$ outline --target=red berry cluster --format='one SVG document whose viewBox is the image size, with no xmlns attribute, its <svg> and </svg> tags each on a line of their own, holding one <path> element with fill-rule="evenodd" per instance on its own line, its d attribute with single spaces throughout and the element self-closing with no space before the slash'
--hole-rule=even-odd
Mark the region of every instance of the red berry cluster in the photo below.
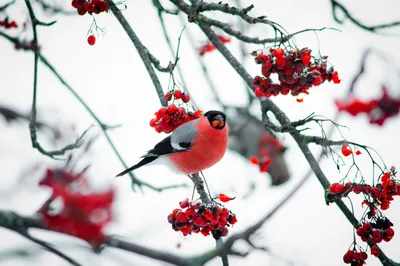
<svg viewBox="0 0 400 266">
<path fill-rule="evenodd" d="M 195 234 L 200 233 L 207 237 L 211 233 L 215 239 L 228 235 L 228 227 L 235 224 L 237 221 L 236 216 L 230 210 L 215 203 L 209 204 L 207 205 L 201 202 L 191 203 L 187 198 L 179 203 L 180 208 L 174 209 L 172 213 L 168 215 L 168 221 L 172 226 L 175 231 L 180 231 L 185 237 L 193 232 Z"/>
<path fill-rule="evenodd" d="M 360 237 L 362 241 L 367 242 L 370 236 L 375 243 L 379 243 L 383 241 L 387 242 L 391 241 L 395 233 L 394 229 L 392 228 L 393 224 L 380 210 L 386 210 L 390 207 L 390 203 L 394 198 L 395 195 L 400 196 L 400 183 L 394 179 L 395 173 L 395 169 L 382 174 L 376 185 L 372 186 L 365 184 L 361 184 L 349 182 L 345 184 L 338 183 L 334 183 L 329 187 L 329 191 L 327 197 L 327 201 L 333 201 L 343 196 L 347 196 L 348 193 L 353 192 L 356 194 L 364 193 L 365 200 L 362 202 L 362 206 L 366 205 L 368 209 L 364 214 L 361 220 L 361 226 L 356 229 L 356 234 Z M 345 263 L 356 265 L 364 265 L 366 257 L 366 254 L 362 257 L 350 249 L 343 258 Z M 375 245 L 371 250 L 371 254 L 375 256 L 379 256 L 379 249 Z"/>
<path fill-rule="evenodd" d="M 72 0 L 72 4 L 71 2 L 72 7 L 76 8 L 79 15 L 85 15 L 86 13 L 93 14 L 93 13 L 98 14 L 102 12 L 107 12 L 109 8 L 109 4 L 106 1 L 102 0 L 88 0 L 90 1 L 84 0 Z"/>
<path fill-rule="evenodd" d="M 327 56 L 316 59 L 311 56 L 311 51 L 309 48 L 297 49 L 293 51 L 286 51 L 281 48 L 272 49 L 262 51 L 261 53 L 255 53 L 255 60 L 257 64 L 263 64 L 261 69 L 263 77 L 257 76 L 253 79 L 253 84 L 256 88 L 255 93 L 257 97 L 267 97 L 276 96 L 280 94 L 285 95 L 290 93 L 294 96 L 304 93 L 308 94 L 308 89 L 314 86 L 318 86 L 326 80 L 336 83 L 340 83 L 340 80 L 336 71 L 331 67 L 327 70 Z M 279 82 L 275 83 L 270 77 L 272 73 L 277 73 Z"/>
<path fill-rule="evenodd" d="M 367 204 L 371 209 L 371 215 L 374 216 L 376 208 L 375 206 L 379 206 L 381 210 L 387 210 L 390 206 L 390 202 L 394 200 L 394 196 L 400 196 L 400 183 L 393 178 L 389 172 L 385 172 L 381 177 L 380 181 L 376 185 L 372 187 L 369 185 L 354 186 L 353 191 L 357 194 L 361 192 L 366 195 L 368 195 L 371 197 L 369 199 L 364 201 L 363 204 Z"/>
<path fill-rule="evenodd" d="M 370 208 L 369 216 L 375 216 L 377 207 L 380 207 L 381 210 L 386 210 L 390 207 L 390 203 L 394 198 L 395 195 L 400 196 L 400 183 L 393 179 L 390 172 L 386 172 L 381 176 L 380 181 L 375 186 L 371 186 L 367 184 L 360 184 L 348 182 L 344 185 L 340 183 L 333 183 L 329 188 L 329 192 L 333 194 L 341 194 L 352 191 L 356 194 L 362 193 L 368 198 L 362 202 L 366 205 Z"/>
<path fill-rule="evenodd" d="M 18 27 L 18 24 L 14 21 L 12 21 L 10 22 L 8 17 L 7 16 L 4 20 L 0 20 L 0 26 L 4 27 L 5 29 L 16 28 Z"/>
<path fill-rule="evenodd" d="M 380 243 L 382 240 L 386 242 L 389 242 L 394 236 L 395 230 L 390 226 L 394 225 L 390 222 L 390 220 L 383 216 L 381 216 L 370 223 L 368 222 L 364 222 L 356 231 L 357 235 L 361 237 L 362 241 L 367 242 L 370 235 L 371 237 L 375 243 Z"/>
<path fill-rule="evenodd" d="M 71 235 L 85 240 L 95 247 L 99 247 L 105 240 L 104 229 L 111 221 L 113 217 L 111 208 L 115 197 L 115 190 L 111 188 L 107 191 L 99 193 L 88 193 L 89 188 L 83 172 L 79 173 L 75 173 L 61 169 L 48 169 L 44 178 L 40 181 L 39 185 L 43 186 L 47 186 L 51 188 L 53 193 L 52 198 L 60 198 L 63 204 L 62 209 L 57 213 L 50 207 L 48 201 L 43 205 L 38 212 L 45 228 Z"/>
<path fill-rule="evenodd" d="M 200 110 L 187 112 L 186 108 L 179 105 L 189 103 L 191 97 L 186 93 L 179 90 L 173 90 L 169 91 L 165 94 L 165 99 L 170 102 L 172 101 L 178 104 L 170 103 L 169 107 L 161 107 L 155 114 L 155 118 L 150 120 L 150 126 L 155 128 L 156 132 L 160 133 L 162 132 L 169 133 L 173 131 L 178 127 L 183 124 L 187 122 L 202 117 L 202 111 Z"/>
<path fill-rule="evenodd" d="M 363 266 L 365 263 L 365 261 L 368 257 L 367 253 L 363 251 L 356 252 L 358 251 L 354 250 L 348 250 L 343 257 L 343 259 L 344 263 L 349 264 L 350 264 L 353 266 Z"/>
<path fill-rule="evenodd" d="M 386 119 L 393 116 L 398 115 L 400 111 L 400 98 L 396 99 L 389 96 L 387 87 L 382 85 L 382 95 L 380 99 L 375 99 L 368 101 L 362 101 L 358 99 L 352 95 L 343 101 L 335 100 L 335 103 L 339 111 L 344 111 L 348 113 L 353 116 L 363 113 L 367 114 L 369 119 L 370 124 L 376 124 L 382 126 Z"/>
</svg>

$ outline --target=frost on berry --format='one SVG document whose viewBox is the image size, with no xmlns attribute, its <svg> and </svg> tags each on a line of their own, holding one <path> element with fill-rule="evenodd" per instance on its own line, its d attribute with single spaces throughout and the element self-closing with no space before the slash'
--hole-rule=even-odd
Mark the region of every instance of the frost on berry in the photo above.
<svg viewBox="0 0 400 266">
<path fill-rule="evenodd" d="M 236 215 L 226 208 L 214 201 L 209 204 L 204 204 L 199 201 L 193 202 L 189 202 L 187 198 L 179 203 L 181 209 L 175 209 L 172 213 L 168 215 L 167 219 L 175 231 L 180 231 L 185 236 L 190 235 L 193 233 L 197 234 L 200 233 L 205 236 L 212 235 L 215 239 L 219 239 L 221 237 L 227 236 L 229 231 L 228 228 L 235 224 L 237 221 Z"/>
<path fill-rule="evenodd" d="M 281 48 L 272 48 L 255 54 L 255 62 L 261 65 L 261 70 L 262 76 L 256 76 L 253 80 L 253 84 L 256 88 L 255 93 L 257 97 L 267 97 L 276 96 L 280 94 L 285 95 L 290 94 L 297 97 L 300 93 L 308 94 L 309 89 L 320 85 L 326 81 L 332 81 L 335 83 L 341 83 L 338 74 L 332 67 L 327 68 L 327 57 L 316 58 L 311 55 L 311 50 L 307 48 L 292 50 L 285 50 Z M 278 78 L 277 82 L 272 81 L 271 74 L 275 74 Z M 297 101 L 302 103 L 302 100 Z"/>
</svg>

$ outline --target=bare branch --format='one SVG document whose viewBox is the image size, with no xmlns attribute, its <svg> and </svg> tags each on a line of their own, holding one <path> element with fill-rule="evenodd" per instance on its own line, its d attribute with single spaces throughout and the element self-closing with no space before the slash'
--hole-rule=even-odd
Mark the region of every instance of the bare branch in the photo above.
<svg viewBox="0 0 400 266">
<path fill-rule="evenodd" d="M 339 19 L 337 14 L 337 10 L 338 10 L 342 11 L 346 18 L 347 18 L 353 23 L 359 27 L 365 30 L 372 32 L 377 32 L 377 30 L 393 27 L 399 26 L 400 25 L 400 21 L 396 21 L 384 24 L 375 25 L 371 26 L 368 26 L 359 21 L 358 19 L 354 18 L 344 5 L 340 4 L 338 1 L 334 0 L 330 0 L 332 8 L 333 17 L 338 24 L 343 24 L 344 20 Z"/>
<path fill-rule="evenodd" d="M 142 43 L 122 13 L 115 4 L 112 0 L 107 0 L 111 10 L 131 40 L 138 52 L 142 60 L 151 79 L 155 88 L 161 104 L 164 107 L 168 105 L 168 104 L 164 96 L 164 93 L 160 82 L 152 66 L 147 49 Z"/>
</svg>

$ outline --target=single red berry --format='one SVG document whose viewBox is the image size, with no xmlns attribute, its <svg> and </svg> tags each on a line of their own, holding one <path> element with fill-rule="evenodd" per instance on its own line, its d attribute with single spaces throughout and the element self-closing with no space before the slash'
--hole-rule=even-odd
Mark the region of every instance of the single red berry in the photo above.
<svg viewBox="0 0 400 266">
<path fill-rule="evenodd" d="M 78 7 L 77 2 L 77 0 L 72 0 L 71 5 L 73 6 L 71 7 L 77 8 Z"/>
<path fill-rule="evenodd" d="M 191 220 L 195 217 L 196 213 L 196 211 L 194 209 L 190 208 L 188 208 L 185 212 L 185 216 L 186 214 L 187 219 Z"/>
<path fill-rule="evenodd" d="M 206 227 L 201 230 L 201 232 L 204 236 L 208 236 L 211 230 L 211 227 L 209 226 Z"/>
<path fill-rule="evenodd" d="M 220 208 L 217 204 L 216 206 L 214 206 L 212 210 L 213 214 L 218 215 L 220 215 L 222 211 L 221 206 Z"/>
<path fill-rule="evenodd" d="M 353 260 L 358 261 L 362 260 L 361 259 L 361 252 L 354 252 L 353 256 Z"/>
<path fill-rule="evenodd" d="M 360 257 L 362 262 L 363 261 L 367 260 L 368 256 L 366 252 L 360 252 Z"/>
<path fill-rule="evenodd" d="M 304 65 L 307 66 L 310 64 L 311 58 L 311 54 L 309 53 L 304 53 L 300 58 Z"/>
<path fill-rule="evenodd" d="M 165 95 L 165 99 L 168 101 L 170 101 L 172 98 L 172 94 L 169 92 L 168 91 Z"/>
<path fill-rule="evenodd" d="M 372 227 L 370 223 L 364 223 L 362 227 L 363 228 L 365 233 L 367 234 L 371 234 L 372 232 Z"/>
<path fill-rule="evenodd" d="M 342 184 L 338 183 L 333 183 L 329 188 L 330 192 L 334 194 L 338 194 L 343 192 L 343 188 L 344 188 Z"/>
<path fill-rule="evenodd" d="M 187 94 L 182 94 L 182 96 L 181 97 L 183 102 L 186 103 L 190 101 L 190 96 Z"/>
<path fill-rule="evenodd" d="M 186 197 L 183 201 L 179 202 L 180 207 L 183 209 L 187 207 L 188 207 L 189 203 L 188 197 L 187 199 Z"/>
<path fill-rule="evenodd" d="M 167 109 L 165 107 L 161 107 L 156 113 L 156 119 L 157 121 L 163 117 L 167 112 Z"/>
<path fill-rule="evenodd" d="M 323 81 L 321 76 L 316 76 L 312 82 L 312 85 L 315 86 L 319 86 Z"/>
<path fill-rule="evenodd" d="M 230 213 L 228 209 L 226 208 L 222 208 L 220 215 L 220 217 L 225 217 L 225 218 L 229 216 Z"/>
<path fill-rule="evenodd" d="M 363 153 L 359 150 L 358 150 L 354 153 L 357 155 L 361 155 Z"/>
<path fill-rule="evenodd" d="M 395 232 L 393 228 L 390 227 L 386 229 L 385 232 L 385 236 L 389 236 L 393 237 Z"/>
<path fill-rule="evenodd" d="M 177 111 L 178 113 L 178 107 L 174 104 L 172 104 L 167 107 L 167 112 L 171 115 L 176 113 Z"/>
<path fill-rule="evenodd" d="M 96 37 L 94 35 L 90 35 L 87 39 L 88 44 L 92 46 L 93 45 L 94 45 L 96 41 Z"/>
<path fill-rule="evenodd" d="M 283 56 L 281 57 L 277 57 L 276 61 L 276 65 L 277 69 L 282 70 L 283 70 L 286 64 L 286 61 L 284 57 Z"/>
<path fill-rule="evenodd" d="M 383 174 L 381 178 L 381 182 L 384 184 L 387 184 L 390 178 L 390 173 L 387 172 Z"/>
<path fill-rule="evenodd" d="M 254 92 L 257 97 L 260 98 L 264 96 L 264 93 L 260 90 L 262 89 L 257 88 Z"/>
<path fill-rule="evenodd" d="M 227 219 L 229 223 L 233 225 L 234 224 L 238 221 L 237 220 L 236 215 L 232 214 L 230 215 L 229 215 L 228 219 Z"/>
<path fill-rule="evenodd" d="M 276 57 L 283 57 L 284 53 L 284 50 L 281 48 L 277 48 L 273 50 L 273 55 Z"/>
<path fill-rule="evenodd" d="M 169 214 L 167 218 L 168 222 L 168 223 L 173 224 L 175 223 L 176 218 L 173 216 L 175 215 Z"/>
<path fill-rule="evenodd" d="M 359 194 L 362 190 L 361 186 L 356 186 L 358 185 L 354 186 L 353 191 L 354 193 Z"/>
<path fill-rule="evenodd" d="M 203 217 L 200 215 L 196 215 L 193 219 L 193 224 L 197 226 L 201 226 L 203 225 L 205 221 Z"/>
<path fill-rule="evenodd" d="M 372 234 L 371 235 L 372 238 L 375 243 L 380 243 L 382 240 L 382 234 L 380 230 L 373 230 Z"/>
<path fill-rule="evenodd" d="M 205 209 L 203 213 L 204 218 L 209 221 L 212 220 L 213 216 L 213 214 L 211 210 L 209 209 Z"/>
<path fill-rule="evenodd" d="M 180 210 L 182 209 L 177 208 L 173 210 L 172 214 L 175 218 L 177 214 L 177 213 L 183 210 Z"/>
<path fill-rule="evenodd" d="M 187 218 L 184 212 L 181 211 L 177 213 L 176 216 L 176 220 L 181 223 L 183 223 L 187 221 Z"/>
<path fill-rule="evenodd" d="M 338 76 L 338 72 L 336 70 L 333 74 L 332 79 L 335 84 L 337 84 L 341 82 L 341 81 Z"/>
<path fill-rule="evenodd" d="M 381 210 L 387 210 L 390 206 L 390 202 L 388 201 L 382 201 L 380 206 Z"/>
<path fill-rule="evenodd" d="M 219 221 L 220 226 L 223 227 L 227 224 L 227 218 L 225 217 L 220 216 Z"/>
<path fill-rule="evenodd" d="M 196 110 L 194 114 L 194 115 L 196 118 L 200 118 L 202 115 L 202 111 L 200 110 Z"/>
<path fill-rule="evenodd" d="M 177 99 L 181 99 L 182 95 L 182 92 L 180 90 L 176 90 L 174 93 L 174 97 Z"/>
<path fill-rule="evenodd" d="M 156 125 L 157 120 L 154 118 L 150 120 L 150 126 L 153 127 Z"/>
<path fill-rule="evenodd" d="M 220 237 L 221 235 L 223 237 L 228 235 L 228 228 L 226 227 L 221 227 L 223 228 L 219 229 L 220 233 Z"/>
<path fill-rule="evenodd" d="M 365 235 L 365 231 L 364 231 L 363 227 L 358 227 L 360 228 L 357 228 L 356 232 L 358 236 L 362 236 Z"/>
<path fill-rule="evenodd" d="M 371 254 L 374 256 L 379 257 L 379 250 L 377 246 L 373 246 L 371 249 Z"/>
</svg>

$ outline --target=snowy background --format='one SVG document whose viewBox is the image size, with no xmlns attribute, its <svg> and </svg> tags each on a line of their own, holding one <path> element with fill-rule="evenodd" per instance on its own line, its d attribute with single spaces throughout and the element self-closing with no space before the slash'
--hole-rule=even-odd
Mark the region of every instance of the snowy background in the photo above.
<svg viewBox="0 0 400 266">
<path fill-rule="evenodd" d="M 95 46 L 87 45 L 86 36 L 92 20 L 90 16 L 69 16 L 51 17 L 35 8 L 37 17 L 43 21 L 58 20 L 53 27 L 39 28 L 39 38 L 43 54 L 106 124 L 124 126 L 108 132 L 128 164 L 134 164 L 139 156 L 164 137 L 147 125 L 160 105 L 149 77 L 135 49 L 117 21 L 110 13 L 97 16 L 97 24 L 107 32 L 104 36 L 98 36 Z M 356 92 L 364 99 L 379 96 L 381 83 L 388 84 L 391 95 L 399 96 L 399 82 L 396 64 L 400 57 L 400 28 L 385 31 L 391 35 L 376 35 L 365 31 L 346 21 L 344 25 L 339 25 L 333 20 L 329 1 L 312 0 L 306 1 L 242 1 L 244 6 L 253 3 L 256 7 L 251 15 L 264 15 L 282 25 L 289 33 L 306 28 L 334 27 L 342 30 L 303 34 L 296 37 L 298 47 L 306 46 L 327 56 L 338 71 L 342 80 L 339 85 L 327 84 L 311 89 L 310 95 L 305 97 L 303 103 L 297 103 L 294 97 L 278 97 L 273 99 L 292 120 L 301 119 L 313 112 L 332 118 L 336 112 L 333 99 L 345 97 L 350 82 L 358 69 L 361 56 L 366 47 L 373 47 L 385 53 L 390 59 L 389 65 L 375 56 L 368 61 L 367 74 L 358 85 Z M 335 205 L 325 205 L 322 188 L 315 178 L 311 177 L 295 197 L 259 230 L 254 242 L 268 248 L 271 252 L 254 251 L 245 258 L 230 257 L 231 265 L 343 265 L 342 257 L 352 242 L 352 228 Z M 123 168 L 96 126 L 89 135 L 98 137 L 91 149 L 77 165 L 78 169 L 90 164 L 89 174 L 91 182 L 100 188 L 110 185 L 117 187 L 118 197 L 114 206 L 116 221 L 108 228 L 108 232 L 142 245 L 182 255 L 197 254 L 216 245 L 212 238 L 195 235 L 186 238 L 171 229 L 166 218 L 181 200 L 191 195 L 192 188 L 171 190 L 160 193 L 148 190 L 132 192 L 129 177 L 113 178 Z M 229 233 L 240 232 L 274 207 L 308 170 L 308 165 L 292 140 L 287 136 L 280 136 L 288 147 L 286 155 L 292 177 L 290 181 L 278 188 L 269 188 L 269 180 L 243 158 L 228 151 L 222 161 L 205 172 L 212 192 L 238 196 L 226 206 L 238 216 L 238 222 Z M 31 147 L 27 122 L 17 122 L 9 126 L 0 116 L 0 209 L 10 209 L 22 214 L 33 214 L 50 195 L 50 191 L 36 185 L 47 167 L 62 167 L 63 163 L 43 156 Z M 54 146 L 44 134 L 39 134 L 39 139 L 45 148 L 53 149 L 69 143 L 95 122 L 79 103 L 52 74 L 45 66 L 39 63 L 38 108 L 39 119 L 62 128 L 63 138 Z M 28 114 L 31 105 L 33 74 L 33 56 L 31 52 L 16 51 L 10 41 L 0 38 L 0 103 Z M 342 130 L 347 139 L 375 147 L 388 165 L 399 166 L 398 154 L 400 125 L 399 118 L 390 118 L 383 127 L 370 126 L 366 117 L 353 118 L 344 114 L 338 122 L 350 128 Z M 34 231 L 34 235 L 50 242 L 84 265 L 168 265 L 123 251 L 107 248 L 99 255 L 92 253 L 83 241 L 54 233 Z M 128 1 L 124 14 L 143 43 L 164 65 L 173 60 L 166 45 L 156 11 L 150 1 Z M 0 265 L 68 265 L 63 260 L 43 250 L 14 232 L 0 228 Z M 206 63 L 223 101 L 228 104 L 242 106 L 246 105 L 246 96 L 242 81 L 217 51 L 205 56 Z M 196 57 L 184 33 L 181 43 L 180 62 L 189 89 L 196 102 L 205 110 L 219 108 L 205 81 Z M 378 3 L 370 0 L 345 3 L 353 15 L 368 25 L 398 20 L 399 2 L 394 0 Z M 157 186 L 189 182 L 185 176 L 174 175 L 161 167 L 142 168 L 135 172 L 139 178 Z M 388 256 L 396 261 L 400 261 L 400 237 L 395 236 L 392 242 L 380 244 Z M 165 16 L 169 34 L 175 45 L 182 27 L 177 17 Z M 321 164 L 331 182 L 339 181 L 346 171 L 339 172 L 329 158 Z M 24 2 L 20 0 L 8 12 L 21 24 L 28 16 Z M 386 213 L 397 229 L 400 222 L 400 204 L 397 198 Z M 272 36 L 271 30 L 263 26 L 249 27 L 248 35 Z M 357 157 L 366 179 L 371 178 L 371 167 L 365 155 Z M 199 45 L 206 39 L 195 24 L 188 27 L 195 37 Z M 259 67 L 249 57 L 245 66 L 252 75 L 259 74 Z M 28 257 L 9 256 L 14 248 L 30 252 Z M 237 56 L 241 53 L 236 39 L 227 47 Z M 353 202 L 360 218 L 361 197 L 353 197 Z M 257 184 L 256 190 L 246 199 L 242 199 L 249 191 L 251 181 Z M 168 74 L 158 74 L 165 90 L 168 84 Z M 237 25 L 237 20 L 216 13 L 216 17 Z M 377 259 L 370 256 L 367 265 L 381 265 Z M 220 259 L 215 259 L 207 265 L 220 265 Z M 249 247 L 239 242 L 236 247 L 243 250 Z M 262 46 L 248 46 L 248 52 Z M 31 40 L 31 35 L 27 32 L 21 35 Z M 253 106 L 254 114 L 258 115 L 259 107 Z M 316 155 L 321 149 L 311 146 Z M 318 129 L 309 133 L 319 134 Z M 0 6 L 7 2 L 0 0 Z"/>
</svg>

